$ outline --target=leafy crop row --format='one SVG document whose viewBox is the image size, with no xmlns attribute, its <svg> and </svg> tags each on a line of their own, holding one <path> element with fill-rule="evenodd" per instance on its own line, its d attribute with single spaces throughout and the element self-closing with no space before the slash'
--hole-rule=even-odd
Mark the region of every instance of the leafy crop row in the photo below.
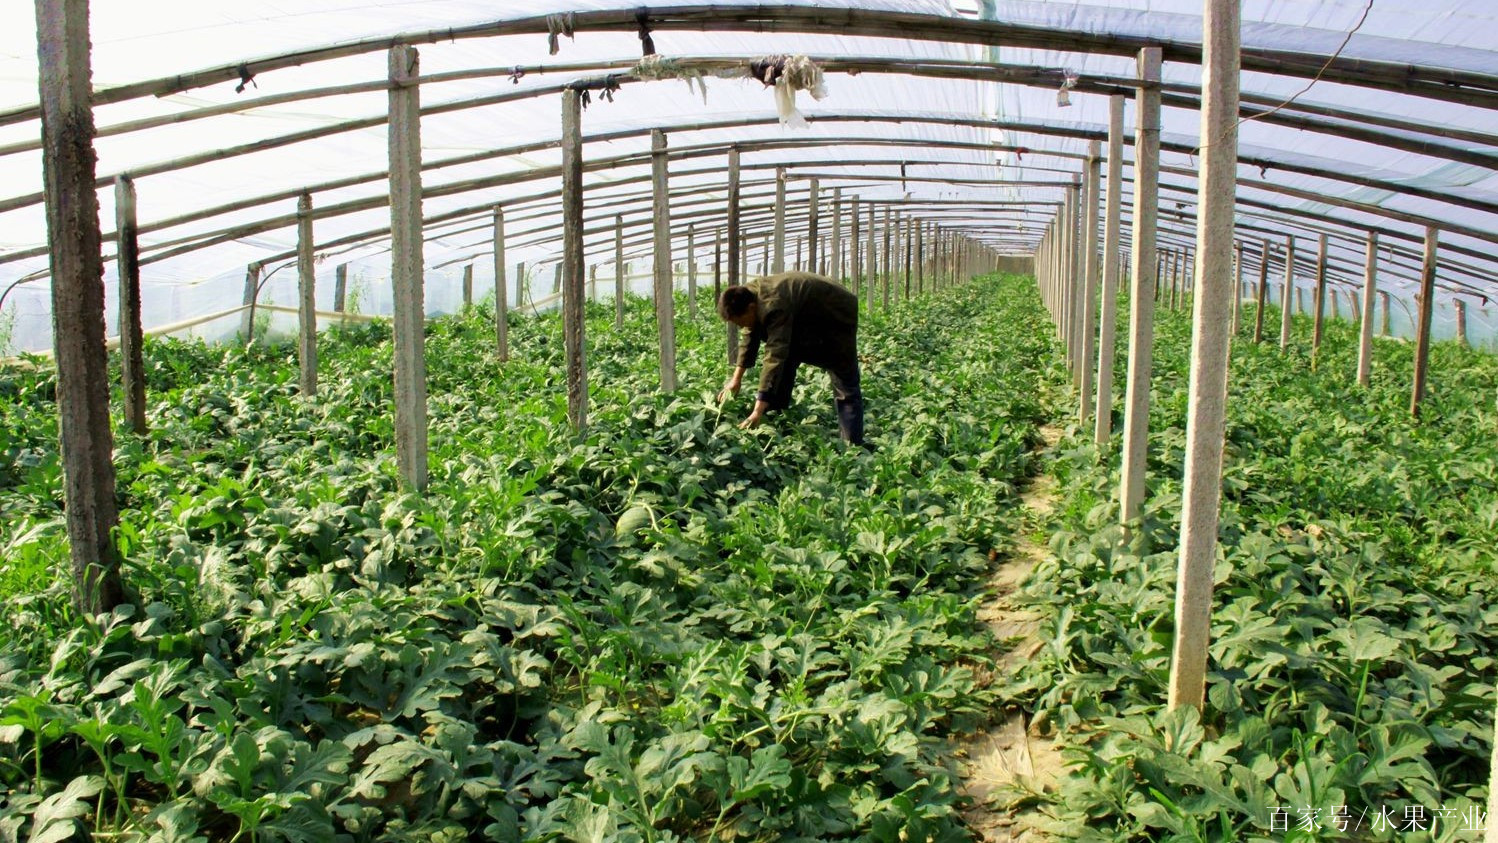
<svg viewBox="0 0 1498 843">
<path fill-rule="evenodd" d="M 119 437 L 120 544 L 135 602 L 100 618 L 74 617 L 67 599 L 52 379 L 46 372 L 0 372 L 0 596 L 0 840 L 64 841 L 80 829 L 151 841 L 962 839 L 946 734 L 984 717 L 991 697 L 974 673 L 989 651 L 973 617 L 981 575 L 1015 523 L 1013 488 L 1028 470 L 1049 343 L 1038 331 L 1039 307 L 1013 280 L 951 292 L 870 321 L 862 345 L 873 455 L 839 445 L 824 376 L 807 374 L 797 407 L 761 431 L 737 431 L 745 406 L 718 407 L 710 397 L 724 376 L 722 326 L 684 321 L 679 330 L 682 392 L 656 395 L 653 328 L 645 303 L 633 302 L 625 331 L 615 333 L 603 308 L 589 312 L 593 425 L 582 440 L 567 430 L 560 382 L 561 330 L 553 316 L 514 322 L 512 363 L 495 364 L 483 307 L 429 328 L 432 481 L 424 495 L 401 492 L 394 467 L 390 335 L 385 324 L 331 332 L 322 344 L 321 397 L 299 398 L 291 350 L 158 342 L 148 346 L 151 435 Z"/>
<path fill-rule="evenodd" d="M 1005 688 L 1006 697 L 1057 728 L 1074 769 L 1054 794 L 1012 794 L 1038 803 L 1056 837 L 1106 841 L 1463 840 L 1480 839 L 1492 741 L 1498 631 L 1498 415 L 1494 406 L 1498 360 L 1445 343 L 1433 349 L 1430 399 L 1422 422 L 1407 415 L 1412 349 L 1403 343 L 1378 343 L 1372 389 L 1355 385 L 1356 326 L 1331 324 L 1315 373 L 1304 350 L 1235 341 L 1230 386 L 1220 554 L 1217 566 L 1206 709 L 1163 712 L 1171 649 L 1188 374 L 1189 315 L 1162 313 L 1157 330 L 1148 509 L 1142 531 L 1129 538 L 1116 526 L 1117 453 L 1093 448 L 1089 431 L 1071 430 L 1052 465 L 1064 494 L 1052 538 L 1053 560 L 1035 573 L 1023 597 L 1043 614 L 1044 649 Z M 1310 327 L 1297 320 L 1299 340 Z"/>
</svg>

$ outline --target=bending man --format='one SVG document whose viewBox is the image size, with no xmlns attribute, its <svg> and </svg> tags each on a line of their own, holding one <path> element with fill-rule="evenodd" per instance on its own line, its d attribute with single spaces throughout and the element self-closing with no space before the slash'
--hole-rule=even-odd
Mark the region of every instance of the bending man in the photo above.
<svg viewBox="0 0 1498 843">
<path fill-rule="evenodd" d="M 830 377 L 842 438 L 862 446 L 864 421 L 856 345 L 858 302 L 856 295 L 824 277 L 800 271 L 762 277 L 747 285 L 725 288 L 717 304 L 720 317 L 750 332 L 724 392 L 737 396 L 746 370 L 753 365 L 763 344 L 764 358 L 752 413 L 740 426 L 748 429 L 759 425 L 767 411 L 787 409 L 798 368 L 802 363 L 826 370 Z"/>
</svg>

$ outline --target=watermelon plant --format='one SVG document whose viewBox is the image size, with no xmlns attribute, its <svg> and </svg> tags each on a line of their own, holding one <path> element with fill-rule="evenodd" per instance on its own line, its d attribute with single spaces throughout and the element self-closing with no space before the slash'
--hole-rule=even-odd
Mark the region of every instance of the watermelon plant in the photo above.
<svg viewBox="0 0 1498 843">
<path fill-rule="evenodd" d="M 991 280 L 867 319 L 862 347 L 873 454 L 840 446 L 822 377 L 806 376 L 795 407 L 759 431 L 734 428 L 745 407 L 714 403 L 724 356 L 720 324 L 684 320 L 678 329 L 682 391 L 656 394 L 653 323 L 645 302 L 632 301 L 624 331 L 612 330 L 612 307 L 589 310 L 594 417 L 585 437 L 568 430 L 561 381 L 561 327 L 555 317 L 513 318 L 511 363 L 497 365 L 490 346 L 492 312 L 481 306 L 428 327 L 432 481 L 421 495 L 401 490 L 394 462 L 390 327 L 382 322 L 331 331 L 321 342 L 321 396 L 298 396 L 293 349 L 153 341 L 148 347 L 151 434 L 118 434 L 120 545 L 132 602 L 104 616 L 75 617 L 66 594 L 52 375 L 43 368 L 5 370 L 0 405 L 0 594 L 6 607 L 0 651 L 0 840 L 124 839 L 162 841 L 964 839 L 948 735 L 986 719 L 993 693 L 975 673 L 992 651 L 974 616 L 984 572 L 1017 524 L 1015 496 L 1042 418 L 1052 344 L 1036 330 L 1041 308 L 1019 279 Z"/>
<path fill-rule="evenodd" d="M 1190 328 L 1187 312 L 1163 312 L 1157 325 L 1148 505 L 1141 528 L 1127 535 L 1117 525 L 1118 454 L 1092 447 L 1090 430 L 1070 430 L 1050 467 L 1062 492 L 1051 534 L 1052 559 L 1038 569 L 1023 591 L 1023 600 L 1042 615 L 1044 647 L 1002 689 L 1006 703 L 1029 710 L 1065 747 L 1072 771 L 1052 793 L 1010 792 L 1006 798 L 1039 807 L 1041 826 L 1059 838 L 1115 841 L 1474 840 L 1482 837 L 1493 732 L 1498 570 L 1498 452 L 1493 447 L 1498 360 L 1446 342 L 1432 351 L 1430 404 L 1419 422 L 1408 417 L 1409 345 L 1379 341 L 1371 389 L 1355 385 L 1356 326 L 1330 322 L 1316 372 L 1305 352 L 1236 340 L 1231 371 L 1220 554 L 1216 574 L 1206 707 L 1164 712 L 1172 640 Z M 1309 323 L 1296 319 L 1298 339 L 1309 337 Z"/>
</svg>

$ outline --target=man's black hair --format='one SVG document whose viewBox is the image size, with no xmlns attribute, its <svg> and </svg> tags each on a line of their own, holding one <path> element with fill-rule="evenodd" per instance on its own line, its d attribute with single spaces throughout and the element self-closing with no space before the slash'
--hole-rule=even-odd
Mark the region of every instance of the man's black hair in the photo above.
<svg viewBox="0 0 1498 843">
<path fill-rule="evenodd" d="M 717 309 L 720 316 L 724 321 L 729 321 L 745 313 L 751 305 L 757 303 L 758 299 L 754 291 L 748 287 L 735 285 L 724 289 L 717 303 Z"/>
</svg>

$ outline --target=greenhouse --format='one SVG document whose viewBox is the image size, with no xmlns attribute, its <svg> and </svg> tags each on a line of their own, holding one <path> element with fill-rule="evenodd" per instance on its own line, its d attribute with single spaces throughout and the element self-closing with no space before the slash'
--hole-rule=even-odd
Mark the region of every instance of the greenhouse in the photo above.
<svg viewBox="0 0 1498 843">
<path fill-rule="evenodd" d="M 70 841 L 1497 841 L 1498 435 L 1498 8 L 1483 0 L 825 0 L 768 4 L 535 0 L 278 0 L 257 4 L 37 0 L 0 7 L 0 841 Z"/>
</svg>

